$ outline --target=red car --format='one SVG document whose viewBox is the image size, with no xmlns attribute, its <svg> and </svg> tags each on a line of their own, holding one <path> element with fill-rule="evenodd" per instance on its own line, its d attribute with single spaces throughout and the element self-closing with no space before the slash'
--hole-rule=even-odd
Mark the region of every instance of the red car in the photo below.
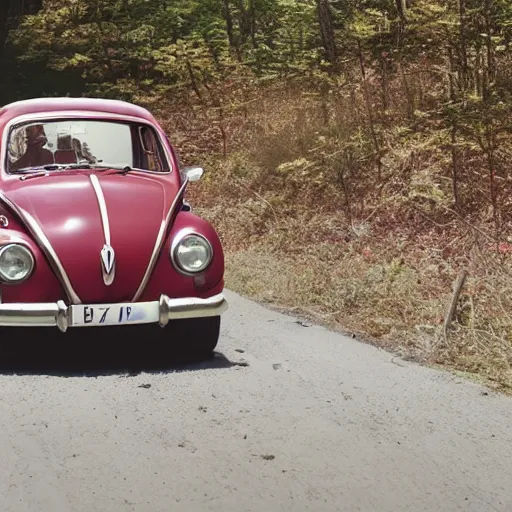
<svg viewBox="0 0 512 512">
<path fill-rule="evenodd" d="M 204 171 L 199 167 L 180 168 L 175 151 L 155 118 L 144 108 L 120 101 L 93 99 L 52 98 L 22 101 L 5 106 L 0 111 L 0 324 L 2 334 L 13 328 L 50 328 L 45 332 L 65 333 L 78 328 L 103 327 L 105 332 L 117 332 L 116 325 L 135 330 L 145 323 L 149 333 L 160 334 L 191 354 L 210 355 L 218 342 L 221 314 L 228 308 L 224 294 L 224 255 L 218 235 L 210 224 L 192 213 L 184 198 L 187 183 L 200 179 Z"/>
</svg>

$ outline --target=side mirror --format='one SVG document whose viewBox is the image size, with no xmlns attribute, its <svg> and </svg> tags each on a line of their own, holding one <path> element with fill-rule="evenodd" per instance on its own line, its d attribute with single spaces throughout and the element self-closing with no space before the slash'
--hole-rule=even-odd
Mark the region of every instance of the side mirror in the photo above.
<svg viewBox="0 0 512 512">
<path fill-rule="evenodd" d="M 187 177 L 190 182 L 195 182 L 200 180 L 204 173 L 204 172 L 203 168 L 199 167 L 184 167 L 181 171 L 181 173 Z"/>
</svg>

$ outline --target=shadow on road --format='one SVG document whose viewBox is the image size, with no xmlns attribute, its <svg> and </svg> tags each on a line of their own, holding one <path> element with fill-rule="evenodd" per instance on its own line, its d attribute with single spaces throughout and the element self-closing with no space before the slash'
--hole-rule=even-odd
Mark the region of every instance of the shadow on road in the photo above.
<svg viewBox="0 0 512 512">
<path fill-rule="evenodd" d="M 76 344 L 71 340 L 67 342 L 51 340 L 21 341 L 8 340 L 6 344 L 3 338 L 0 342 L 0 374 L 19 375 L 46 375 L 64 377 L 96 377 L 116 375 L 136 376 L 140 373 L 163 373 L 230 368 L 240 364 L 229 361 L 222 353 L 215 352 L 213 357 L 201 360 L 181 357 L 172 352 L 171 346 L 145 339 L 124 341 L 120 339 L 107 341 L 96 339 Z"/>
</svg>

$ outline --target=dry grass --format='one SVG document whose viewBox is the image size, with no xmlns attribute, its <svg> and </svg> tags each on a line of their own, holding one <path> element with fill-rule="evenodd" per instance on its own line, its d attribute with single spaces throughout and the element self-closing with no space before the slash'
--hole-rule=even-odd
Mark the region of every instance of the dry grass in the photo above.
<svg viewBox="0 0 512 512">
<path fill-rule="evenodd" d="M 393 255 L 398 250 L 391 234 L 389 239 L 367 248 L 359 241 L 342 245 L 326 242 L 312 246 L 300 246 L 300 253 L 260 241 L 254 244 L 238 242 L 238 249 L 232 249 L 228 242 L 226 258 L 227 267 L 226 280 L 229 288 L 263 303 L 285 308 L 314 321 L 345 332 L 353 333 L 384 348 L 421 362 L 445 366 L 465 372 L 477 374 L 502 388 L 510 388 L 512 384 L 512 373 L 510 365 L 512 358 L 512 323 L 510 301 L 512 294 L 512 283 L 501 280 L 498 273 L 484 282 L 483 265 L 473 269 L 478 275 L 471 275 L 459 306 L 456 320 L 447 342 L 441 336 L 443 318 L 451 297 L 451 285 L 456 273 L 440 256 L 441 251 L 425 249 L 412 255 L 404 250 L 399 258 Z M 213 218 L 221 233 L 226 233 L 227 226 Z M 238 219 L 245 214 L 241 209 Z"/>
<path fill-rule="evenodd" d="M 399 126 L 386 131 L 382 181 L 377 186 L 371 150 L 355 118 L 347 115 L 351 106 L 346 103 L 332 107 L 329 125 L 325 126 L 319 108 L 307 95 L 290 98 L 288 94 L 266 97 L 244 126 L 238 125 L 228 158 L 213 157 L 204 163 L 209 171 L 202 182 L 189 189 L 191 203 L 202 206 L 196 211 L 213 222 L 220 234 L 226 250 L 226 281 L 229 288 L 264 303 L 282 307 L 336 329 L 354 334 L 405 357 L 478 376 L 497 388 L 512 391 L 512 255 L 498 253 L 487 237 L 491 231 L 478 211 L 463 219 L 446 213 L 449 190 L 449 159 L 442 145 L 444 135 L 430 132 L 405 138 Z M 448 339 L 442 336 L 443 319 L 451 298 L 453 283 L 461 267 L 467 269 L 469 274 Z M 478 164 L 478 155 L 471 159 L 473 167 Z"/>
</svg>

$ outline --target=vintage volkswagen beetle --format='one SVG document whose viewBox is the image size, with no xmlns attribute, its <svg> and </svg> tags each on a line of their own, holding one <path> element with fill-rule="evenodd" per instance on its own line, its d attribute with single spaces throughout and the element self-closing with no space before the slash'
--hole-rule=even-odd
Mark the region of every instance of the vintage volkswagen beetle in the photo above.
<svg viewBox="0 0 512 512">
<path fill-rule="evenodd" d="M 192 213 L 183 198 L 187 184 L 201 178 L 202 168 L 180 168 L 175 151 L 157 121 L 146 109 L 120 101 L 95 99 L 49 98 L 22 101 L 5 106 L 0 111 L 0 326 L 3 337 L 6 332 L 26 333 L 27 329 L 67 336 L 74 330 L 93 335 L 87 326 L 126 332 L 146 326 L 151 334 L 169 336 L 169 342 L 198 355 L 210 355 L 218 342 L 221 314 L 228 308 L 224 294 L 224 256 L 218 235 L 210 224 Z"/>
</svg>

